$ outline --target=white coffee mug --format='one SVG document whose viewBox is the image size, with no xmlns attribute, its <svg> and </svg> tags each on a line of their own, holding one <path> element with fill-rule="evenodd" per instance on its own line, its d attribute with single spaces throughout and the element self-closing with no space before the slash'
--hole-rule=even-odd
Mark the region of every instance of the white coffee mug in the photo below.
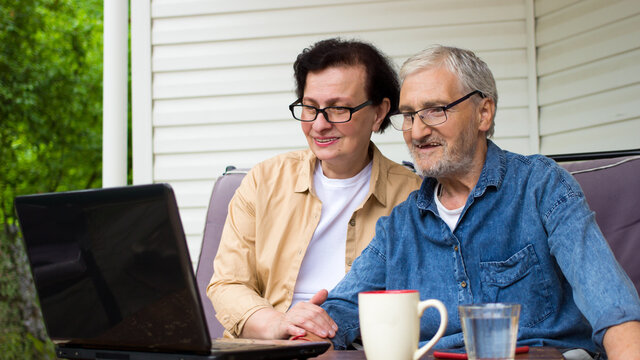
<svg viewBox="0 0 640 360">
<path fill-rule="evenodd" d="M 434 299 L 420 301 L 418 290 L 387 290 L 385 291 L 375 291 L 361 292 L 358 297 L 359 305 L 359 315 L 361 335 L 367 360 L 417 360 L 433 347 L 442 336 L 446 328 L 448 319 L 446 308 L 441 301 Z M 420 319 L 424 311 L 430 307 L 436 308 L 440 314 L 440 325 L 434 337 L 426 344 L 418 349 L 420 330 Z"/>
</svg>

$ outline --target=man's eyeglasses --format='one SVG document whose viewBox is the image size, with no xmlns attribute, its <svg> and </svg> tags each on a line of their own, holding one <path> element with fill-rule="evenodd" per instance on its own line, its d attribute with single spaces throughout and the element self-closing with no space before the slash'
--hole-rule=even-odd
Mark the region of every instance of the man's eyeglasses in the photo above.
<svg viewBox="0 0 640 360">
<path fill-rule="evenodd" d="M 295 119 L 304 122 L 311 122 L 315 120 L 320 112 L 322 113 L 327 121 L 331 123 L 344 123 L 351 120 L 353 113 L 373 103 L 370 99 L 355 107 L 335 106 L 331 106 L 323 108 L 317 108 L 313 106 L 300 104 L 301 100 L 300 98 L 288 106 L 292 114 Z"/>
<path fill-rule="evenodd" d="M 434 126 L 439 125 L 447 121 L 447 110 L 462 102 L 476 94 L 480 95 L 481 97 L 485 97 L 483 93 L 479 90 L 475 90 L 458 99 L 447 105 L 443 106 L 428 107 L 414 112 L 397 113 L 390 116 L 391 123 L 394 128 L 401 131 L 407 131 L 411 130 L 414 121 L 414 117 L 417 115 L 424 124 L 428 126 Z"/>
</svg>

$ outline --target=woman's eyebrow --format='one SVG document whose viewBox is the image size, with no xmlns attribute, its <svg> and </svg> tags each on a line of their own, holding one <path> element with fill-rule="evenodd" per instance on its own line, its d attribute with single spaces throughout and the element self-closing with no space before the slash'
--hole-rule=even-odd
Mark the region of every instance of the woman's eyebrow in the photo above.
<svg viewBox="0 0 640 360">
<path fill-rule="evenodd" d="M 342 104 L 344 105 L 338 105 L 341 106 L 347 106 L 343 104 L 350 104 L 349 103 L 351 100 L 352 102 L 351 98 L 340 97 L 336 97 L 334 98 L 330 98 L 325 101 L 327 107 L 328 106 L 337 106 L 336 104 Z M 303 97 L 301 101 L 304 103 L 310 103 L 318 106 L 319 102 L 315 99 L 307 97 Z"/>
</svg>

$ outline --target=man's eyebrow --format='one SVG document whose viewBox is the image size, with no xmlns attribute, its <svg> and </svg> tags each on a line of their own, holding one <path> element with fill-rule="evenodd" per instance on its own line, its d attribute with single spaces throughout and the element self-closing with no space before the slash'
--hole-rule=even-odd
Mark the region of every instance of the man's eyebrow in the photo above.
<svg viewBox="0 0 640 360">
<path fill-rule="evenodd" d="M 421 103 L 420 106 L 416 109 L 408 105 L 400 105 L 399 107 L 399 111 L 402 112 L 409 112 L 418 111 L 427 108 L 434 107 L 438 107 L 445 106 L 446 102 L 442 101 L 436 101 L 438 100 L 434 101 L 426 101 Z"/>
</svg>

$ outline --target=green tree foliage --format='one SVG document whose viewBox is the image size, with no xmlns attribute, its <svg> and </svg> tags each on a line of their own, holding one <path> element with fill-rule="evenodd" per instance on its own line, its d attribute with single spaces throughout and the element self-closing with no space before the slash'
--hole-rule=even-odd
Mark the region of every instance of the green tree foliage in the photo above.
<svg viewBox="0 0 640 360">
<path fill-rule="evenodd" d="M 0 0 L 0 354 L 1 358 L 39 359 L 53 356 L 39 317 L 29 271 L 26 266 L 24 252 L 19 236 L 13 201 L 16 195 L 89 188 L 101 186 L 102 45 L 102 0 Z"/>
</svg>

